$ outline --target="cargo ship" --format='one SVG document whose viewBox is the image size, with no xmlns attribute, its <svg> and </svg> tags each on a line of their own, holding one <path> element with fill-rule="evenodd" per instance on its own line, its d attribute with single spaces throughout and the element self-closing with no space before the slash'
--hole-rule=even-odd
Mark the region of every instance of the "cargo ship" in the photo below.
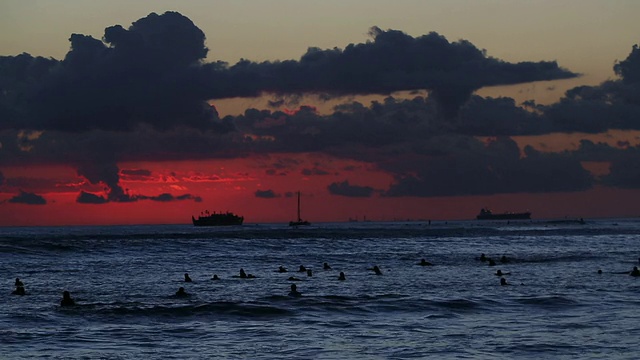
<svg viewBox="0 0 640 360">
<path fill-rule="evenodd" d="M 192 221 L 194 226 L 223 226 L 242 225 L 244 218 L 235 214 L 231 212 L 221 213 L 216 213 L 210 214 L 209 211 L 204 211 L 197 219 L 192 216 Z"/>
<path fill-rule="evenodd" d="M 527 220 L 531 218 L 531 212 L 523 212 L 519 213 L 507 212 L 498 214 L 494 214 L 490 209 L 484 208 L 480 210 L 480 213 L 476 217 L 477 220 Z"/>
</svg>

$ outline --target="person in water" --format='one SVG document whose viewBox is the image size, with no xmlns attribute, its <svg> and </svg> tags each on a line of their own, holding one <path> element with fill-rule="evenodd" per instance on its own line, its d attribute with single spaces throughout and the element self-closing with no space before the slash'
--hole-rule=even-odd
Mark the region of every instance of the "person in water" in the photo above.
<svg viewBox="0 0 640 360">
<path fill-rule="evenodd" d="M 302 295 L 301 293 L 297 291 L 297 287 L 296 284 L 291 284 L 291 290 L 288 295 L 288 296 L 293 297 L 301 297 Z"/>
<path fill-rule="evenodd" d="M 503 286 L 509 285 L 506 280 L 505 278 L 501 278 L 500 281 L 500 285 Z"/>
<path fill-rule="evenodd" d="M 305 266 L 301 265 L 300 266 L 298 272 L 306 272 L 307 270 Z"/>
<path fill-rule="evenodd" d="M 324 262 L 323 267 L 324 270 L 330 270 L 332 269 L 327 262 Z"/>
<path fill-rule="evenodd" d="M 175 292 L 175 296 L 180 297 L 189 297 L 190 295 L 185 291 L 184 287 L 180 287 L 176 293 Z"/>
<path fill-rule="evenodd" d="M 12 295 L 26 295 L 25 288 L 22 286 L 18 286 L 12 293 Z"/>
<path fill-rule="evenodd" d="M 640 276 L 640 271 L 637 266 L 634 266 L 633 270 L 630 273 L 630 275 L 636 277 Z"/>
<path fill-rule="evenodd" d="M 279 273 L 283 273 L 287 272 L 287 269 L 285 267 L 281 266 L 279 266 L 278 271 Z"/>
<path fill-rule="evenodd" d="M 483 262 L 487 261 L 487 259 L 484 253 L 482 253 L 479 258 L 479 260 Z"/>
<path fill-rule="evenodd" d="M 252 274 L 248 274 L 243 270 L 245 269 L 241 268 L 240 271 L 239 277 L 243 279 L 252 279 L 256 277 Z"/>
<path fill-rule="evenodd" d="M 312 271 L 311 269 L 307 269 L 307 275 L 308 277 L 312 277 Z"/>
<path fill-rule="evenodd" d="M 340 272 L 338 280 L 345 281 L 343 280 L 347 280 L 346 279 L 344 272 Z"/>
<path fill-rule="evenodd" d="M 20 279 L 18 278 L 17 277 L 15 283 L 16 289 L 11 293 L 14 295 L 24 295 L 26 294 L 25 290 L 24 285 Z"/>
<path fill-rule="evenodd" d="M 500 269 L 498 269 L 495 274 L 495 275 L 500 276 L 506 275 L 510 275 L 510 273 L 508 272 L 503 273 Z"/>
<path fill-rule="evenodd" d="M 507 263 L 511 261 L 504 255 L 503 255 L 500 260 L 501 263 Z"/>
<path fill-rule="evenodd" d="M 218 274 L 214 274 L 212 278 L 212 280 L 220 280 L 218 276 L 216 275 Z"/>
<path fill-rule="evenodd" d="M 418 264 L 421 266 L 432 266 L 433 264 L 429 262 L 424 259 L 421 259 L 420 263 Z"/>
<path fill-rule="evenodd" d="M 184 277 L 184 281 L 187 282 L 192 282 L 192 280 L 187 272 L 186 274 L 185 272 Z"/>
<path fill-rule="evenodd" d="M 370 269 L 373 270 L 376 275 L 382 275 L 382 273 L 379 267 L 377 265 Z"/>
<path fill-rule="evenodd" d="M 60 305 L 64 307 L 67 306 L 71 306 L 75 305 L 75 301 L 71 297 L 69 291 L 64 291 L 63 294 L 63 298 L 61 301 Z"/>
</svg>

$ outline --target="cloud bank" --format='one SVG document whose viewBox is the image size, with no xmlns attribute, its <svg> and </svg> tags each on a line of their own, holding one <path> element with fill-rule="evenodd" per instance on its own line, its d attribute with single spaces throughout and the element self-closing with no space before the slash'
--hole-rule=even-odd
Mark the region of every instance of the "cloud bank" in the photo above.
<svg viewBox="0 0 640 360">
<path fill-rule="evenodd" d="M 349 180 L 328 184 L 328 192 L 341 196 L 450 196 L 525 192 L 580 191 L 596 185 L 626 188 L 640 188 L 638 148 L 625 143 L 617 147 L 583 142 L 578 150 L 544 154 L 530 147 L 521 150 L 510 137 L 543 135 L 564 132 L 601 133 L 611 129 L 640 130 L 640 50 L 635 45 L 628 57 L 613 66 L 618 78 L 596 86 L 582 86 L 569 90 L 559 102 L 545 106 L 529 101 L 521 105 L 509 98 L 483 98 L 472 93 L 485 86 L 570 78 L 578 75 L 552 61 L 511 63 L 491 57 L 464 39 L 453 42 L 434 32 L 416 38 L 397 30 L 370 29 L 371 41 L 330 49 L 309 48 L 298 60 L 255 62 L 244 59 L 233 65 L 218 61 L 206 63 L 206 36 L 188 18 L 172 11 L 159 15 L 153 13 L 125 28 L 119 25 L 108 27 L 101 40 L 80 34 L 70 35 L 71 49 L 62 61 L 28 55 L 0 56 L 0 166 L 55 163 L 72 165 L 88 183 L 106 186 L 104 195 L 81 191 L 76 200 L 81 203 L 129 202 L 142 200 L 172 201 L 201 199 L 196 195 L 131 195 L 121 185 L 122 176 L 141 177 L 150 175 L 143 170 L 120 172 L 119 161 L 144 161 L 242 158 L 268 154 L 322 153 L 337 158 L 361 161 L 392 175 L 395 180 L 386 190 L 350 184 Z M 369 105 L 351 101 L 335 107 L 333 114 L 319 115 L 313 106 L 302 106 L 294 111 L 279 110 L 285 96 L 301 99 L 301 94 L 317 94 L 324 98 L 344 95 L 383 94 L 414 89 L 423 95 L 410 99 L 389 97 Z M 264 93 L 275 94 L 271 110 L 248 109 L 241 115 L 221 118 L 208 101 L 239 96 L 257 96 Z M 295 163 L 274 163 L 265 174 L 285 176 L 295 169 L 306 176 L 330 175 L 320 166 L 297 168 Z M 585 161 L 609 162 L 609 173 L 600 177 L 592 176 L 581 164 Z M 277 195 L 258 190 L 255 197 L 270 198 Z M 0 175 L 0 187 L 10 183 Z"/>
</svg>

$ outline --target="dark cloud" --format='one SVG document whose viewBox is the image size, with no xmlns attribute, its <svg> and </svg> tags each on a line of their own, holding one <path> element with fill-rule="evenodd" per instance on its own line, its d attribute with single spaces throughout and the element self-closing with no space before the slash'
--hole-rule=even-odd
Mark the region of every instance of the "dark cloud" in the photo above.
<svg viewBox="0 0 640 360">
<path fill-rule="evenodd" d="M 275 198 L 279 196 L 272 190 L 256 190 L 255 195 L 258 198 Z"/>
<path fill-rule="evenodd" d="M 81 191 L 76 200 L 77 203 L 92 204 L 104 204 L 108 202 L 109 202 L 109 200 L 103 196 L 98 195 L 91 193 L 83 191 Z"/>
<path fill-rule="evenodd" d="M 526 62 L 514 64 L 490 57 L 466 40 L 451 42 L 434 32 L 415 38 L 397 30 L 382 30 L 374 26 L 370 31 L 373 40 L 365 43 L 347 45 L 344 50 L 336 48 L 324 50 L 312 47 L 298 60 L 257 63 L 244 59 L 231 66 L 222 62 L 203 63 L 208 51 L 205 45 L 205 35 L 191 20 L 176 12 L 167 12 L 161 15 L 153 13 L 135 22 L 127 29 L 119 25 L 107 27 L 101 40 L 83 34 L 72 34 L 69 39 L 72 47 L 63 60 L 36 58 L 26 55 L 0 57 L 0 83 L 3 89 L 0 100 L 0 128 L 73 131 L 77 132 L 98 129 L 114 131 L 133 131 L 142 123 L 165 131 L 176 126 L 215 130 L 221 132 L 233 130 L 233 124 L 219 119 L 215 109 L 207 104 L 206 100 L 242 96 L 257 96 L 264 92 L 281 94 L 270 106 L 297 105 L 303 93 L 344 95 L 355 94 L 389 93 L 402 90 L 428 90 L 446 118 L 452 118 L 475 90 L 484 86 L 576 77 L 574 73 L 561 68 L 554 62 Z M 625 63 L 620 63 L 621 72 L 627 72 Z"/>
<path fill-rule="evenodd" d="M 574 191 L 585 190 L 591 187 L 594 181 L 589 172 L 582 167 L 579 161 L 567 155 L 551 153 L 541 153 L 530 147 L 525 148 L 525 157 L 521 157 L 517 144 L 509 138 L 500 138 L 484 147 L 442 156 L 431 157 L 424 159 L 424 163 L 411 165 L 412 173 L 398 174 L 395 182 L 384 195 L 389 196 L 418 196 L 425 197 L 438 196 L 483 195 L 505 193 L 529 193 Z"/>
<path fill-rule="evenodd" d="M 45 198 L 39 195 L 32 193 L 25 192 L 21 190 L 19 194 L 9 199 L 8 202 L 13 203 L 25 204 L 32 205 L 45 205 L 47 202 Z"/>
<path fill-rule="evenodd" d="M 161 202 L 170 202 L 177 201 L 192 200 L 196 202 L 202 202 L 202 198 L 198 196 L 194 196 L 190 194 L 186 194 L 178 196 L 175 196 L 169 193 L 163 193 L 156 196 L 149 196 L 139 195 L 135 197 L 138 200 L 149 200 Z"/>
<path fill-rule="evenodd" d="M 331 173 L 325 170 L 316 167 L 309 169 L 310 168 L 305 168 L 301 170 L 301 174 L 305 176 L 310 176 L 319 175 L 317 176 L 331 175 Z"/>
<path fill-rule="evenodd" d="M 366 186 L 350 185 L 348 181 L 346 180 L 342 182 L 337 182 L 330 184 L 327 188 L 331 194 L 336 195 L 348 197 L 371 197 L 375 191 L 372 187 Z"/>
</svg>

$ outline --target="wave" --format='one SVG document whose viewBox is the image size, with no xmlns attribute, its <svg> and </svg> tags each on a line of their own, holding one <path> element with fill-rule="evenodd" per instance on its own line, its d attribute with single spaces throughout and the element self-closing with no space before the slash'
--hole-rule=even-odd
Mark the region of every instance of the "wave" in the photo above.
<svg viewBox="0 0 640 360">
<path fill-rule="evenodd" d="M 84 316 L 88 314 L 94 314 L 102 316 L 127 317 L 184 317 L 214 315 L 224 315 L 244 317 L 268 317 L 289 316 L 293 313 L 289 310 L 274 306 L 269 305 L 222 301 L 221 302 L 168 305 L 122 304 L 79 304 L 75 306 L 67 308 L 60 308 L 61 311 L 68 313 L 77 313 Z"/>
<path fill-rule="evenodd" d="M 540 307 L 551 308 L 562 308 L 578 306 L 579 302 L 576 301 L 567 297 L 556 295 L 551 295 L 549 296 L 536 296 L 532 297 L 520 298 L 515 299 L 516 302 L 521 304 L 528 305 L 532 305 Z"/>
</svg>

